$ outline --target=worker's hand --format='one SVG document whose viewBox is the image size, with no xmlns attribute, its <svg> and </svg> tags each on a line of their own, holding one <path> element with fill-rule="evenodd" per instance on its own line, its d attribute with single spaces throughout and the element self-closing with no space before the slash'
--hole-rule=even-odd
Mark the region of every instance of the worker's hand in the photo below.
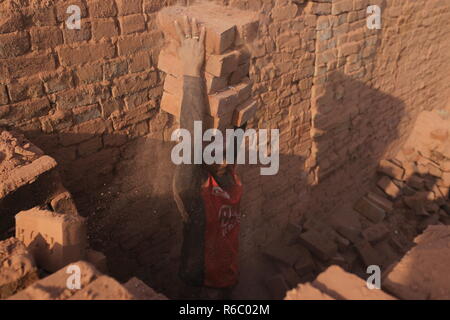
<svg viewBox="0 0 450 320">
<path fill-rule="evenodd" d="M 180 42 L 178 54 L 182 64 L 183 70 L 183 74 L 188 76 L 199 77 L 204 63 L 205 55 L 205 34 L 206 32 L 205 27 L 199 28 L 196 19 L 190 20 L 186 15 L 183 20 L 183 25 L 182 27 L 178 21 L 175 21 L 175 25 Z"/>
</svg>

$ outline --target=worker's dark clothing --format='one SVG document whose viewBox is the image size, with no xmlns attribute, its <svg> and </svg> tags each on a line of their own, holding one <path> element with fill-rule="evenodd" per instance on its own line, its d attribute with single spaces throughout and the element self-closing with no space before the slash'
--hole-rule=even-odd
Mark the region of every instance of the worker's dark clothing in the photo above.
<svg viewBox="0 0 450 320">
<path fill-rule="evenodd" d="M 179 272 L 182 279 L 190 285 L 224 288 L 232 286 L 237 282 L 238 274 L 238 241 L 240 218 L 239 206 L 242 193 L 242 186 L 233 168 L 229 173 L 232 183 L 225 188 L 220 188 L 219 180 L 206 170 L 203 165 L 190 164 L 180 164 L 176 169 L 173 184 L 174 197 L 177 203 L 178 208 L 185 218 L 183 229 L 183 239 L 180 268 Z M 206 99 L 203 78 L 185 76 L 184 81 L 180 117 L 180 128 L 188 130 L 191 134 L 192 140 L 194 136 L 194 121 L 202 121 L 203 127 L 205 127 L 204 119 L 207 112 L 206 107 Z M 191 150 L 192 159 L 194 156 L 194 149 L 192 145 Z"/>
</svg>

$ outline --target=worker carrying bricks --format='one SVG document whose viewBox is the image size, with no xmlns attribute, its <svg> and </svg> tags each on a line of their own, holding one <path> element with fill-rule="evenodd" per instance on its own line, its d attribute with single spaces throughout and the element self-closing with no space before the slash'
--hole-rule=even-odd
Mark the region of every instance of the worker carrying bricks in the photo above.
<svg viewBox="0 0 450 320">
<path fill-rule="evenodd" d="M 235 166 L 225 162 L 211 165 L 201 164 L 182 164 L 177 167 L 173 182 L 174 197 L 184 222 L 183 239 L 180 269 L 180 276 L 188 285 L 224 289 L 233 287 L 238 281 L 238 248 L 240 221 L 240 204 L 242 193 L 242 185 L 236 173 Z M 201 121 L 205 124 L 206 107 L 206 92 L 202 70 L 205 58 L 205 27 L 200 28 L 196 20 L 184 17 L 183 22 L 175 22 L 180 44 L 178 53 L 183 69 L 183 89 L 180 116 L 180 128 L 188 130 L 194 138 L 194 121 Z"/>
</svg>

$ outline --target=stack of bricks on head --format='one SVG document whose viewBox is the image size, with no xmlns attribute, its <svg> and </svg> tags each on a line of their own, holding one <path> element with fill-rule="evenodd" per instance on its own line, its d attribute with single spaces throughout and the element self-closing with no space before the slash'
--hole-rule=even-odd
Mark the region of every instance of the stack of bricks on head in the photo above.
<svg viewBox="0 0 450 320">
<path fill-rule="evenodd" d="M 193 5 L 188 7 L 179 6 L 167 7 L 160 11 L 158 15 L 158 23 L 165 35 L 166 45 L 160 54 L 158 68 L 166 74 L 163 97 L 161 103 L 161 109 L 178 118 L 180 114 L 183 83 L 183 78 L 181 64 L 177 55 L 178 38 L 174 22 L 179 21 L 182 26 L 182 17 L 196 18 L 199 24 L 206 27 L 205 47 L 206 51 L 204 74 L 208 99 L 207 127 L 222 130 L 235 126 L 240 127 L 253 117 L 257 109 L 257 102 L 252 99 L 252 82 L 249 78 L 250 55 L 245 46 L 256 38 L 259 25 L 258 13 L 255 13 L 209 3 Z"/>
</svg>

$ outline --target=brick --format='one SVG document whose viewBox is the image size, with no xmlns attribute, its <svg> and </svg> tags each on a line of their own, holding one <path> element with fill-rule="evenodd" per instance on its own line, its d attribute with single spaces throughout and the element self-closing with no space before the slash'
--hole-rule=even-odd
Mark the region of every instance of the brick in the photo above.
<svg viewBox="0 0 450 320">
<path fill-rule="evenodd" d="M 71 73 L 69 72 L 60 72 L 56 73 L 53 73 L 41 74 L 41 79 L 44 83 L 45 89 L 47 93 L 55 93 L 55 92 L 67 89 L 73 86 L 73 78 Z"/>
<path fill-rule="evenodd" d="M 5 33 L 10 33 L 23 30 L 24 26 L 24 22 L 23 15 L 19 12 L 4 11 L 0 11 L 0 34 Z"/>
<path fill-rule="evenodd" d="M 130 34 L 145 31 L 146 26 L 145 23 L 145 19 L 143 15 L 141 14 L 135 14 L 137 15 L 132 15 L 120 18 L 119 20 L 122 34 Z"/>
<path fill-rule="evenodd" d="M 55 168 L 57 164 L 55 160 L 48 156 L 41 156 L 34 160 L 30 163 L 19 167 L 14 169 L 9 175 L 3 177 L 2 181 L 0 183 L 0 199 L 4 198 L 7 195 L 17 190 L 21 187 L 33 182 L 40 176 L 47 172 L 48 172 Z"/>
<path fill-rule="evenodd" d="M 71 194 L 67 191 L 60 193 L 53 198 L 50 202 L 51 208 L 52 208 L 54 212 L 64 214 L 78 215 L 78 211 L 76 207 L 76 206 Z"/>
<path fill-rule="evenodd" d="M 353 0 L 340 0 L 342 1 L 337 1 L 332 3 L 332 15 L 339 15 L 353 10 Z"/>
<path fill-rule="evenodd" d="M 115 61 L 110 61 L 106 62 L 103 66 L 103 75 L 104 79 L 108 80 L 112 80 L 113 79 L 127 74 L 128 70 L 128 65 L 126 60 L 113 60 Z"/>
<path fill-rule="evenodd" d="M 145 90 L 137 93 L 126 96 L 124 98 L 126 109 L 130 110 L 138 106 L 149 102 L 150 98 L 149 97 L 149 90 Z"/>
<path fill-rule="evenodd" d="M 142 0 L 116 0 L 118 11 L 119 16 L 122 16 L 134 14 L 142 12 Z"/>
<path fill-rule="evenodd" d="M 215 116 L 219 117 L 223 115 L 228 113 L 232 113 L 236 108 L 238 104 L 238 98 L 237 93 L 233 90 L 229 89 L 229 90 L 224 91 L 208 96 L 209 104 L 209 113 L 211 116 Z"/>
<path fill-rule="evenodd" d="M 31 19 L 32 24 L 35 26 L 55 26 L 57 22 L 56 20 L 56 16 L 54 8 L 54 6 L 49 6 L 47 7 L 29 7 L 25 9 L 26 10 L 28 15 Z"/>
<path fill-rule="evenodd" d="M 181 76 L 182 72 L 182 66 L 180 61 L 177 56 L 171 53 L 166 50 L 162 50 L 160 53 L 158 61 L 158 69 L 166 73 L 177 77 Z"/>
<path fill-rule="evenodd" d="M 74 295 L 74 294 L 80 290 L 74 289 L 69 289 L 67 285 L 69 266 L 66 266 L 56 272 L 34 283 L 30 286 L 9 298 L 9 300 L 64 300 Z M 81 288 L 85 288 L 90 283 L 102 275 L 89 263 L 82 261 L 78 261 L 70 264 L 79 268 L 81 277 L 80 280 Z"/>
<path fill-rule="evenodd" d="M 162 97 L 160 106 L 161 110 L 162 110 L 171 114 L 177 117 L 181 116 L 180 115 L 181 107 L 181 101 L 179 97 L 179 96 L 165 92 L 164 93 Z"/>
<path fill-rule="evenodd" d="M 205 65 L 205 71 L 214 76 L 219 77 L 223 77 L 230 74 L 237 69 L 238 63 L 237 59 L 238 59 L 238 51 L 234 51 L 221 55 L 211 55 L 207 57 Z"/>
<path fill-rule="evenodd" d="M 234 113 L 233 120 L 233 124 L 236 126 L 240 127 L 252 119 L 255 115 L 257 111 L 257 106 L 258 106 L 257 102 L 251 99 L 237 107 Z"/>
<path fill-rule="evenodd" d="M 141 90 L 155 86 L 157 79 L 156 72 L 147 72 L 140 74 L 135 74 L 126 76 L 119 78 L 114 79 L 113 96 L 116 97 L 140 91 Z"/>
<path fill-rule="evenodd" d="M 392 201 L 389 200 L 384 197 L 377 194 L 373 192 L 369 192 L 366 196 L 370 201 L 379 207 L 384 210 L 388 213 L 391 213 L 393 210 L 393 205 Z"/>
<path fill-rule="evenodd" d="M 349 43 L 341 46 L 338 50 L 338 57 L 347 56 L 359 53 L 360 49 L 360 45 L 357 43 Z"/>
<path fill-rule="evenodd" d="M 314 287 L 309 283 L 305 283 L 307 284 L 299 284 L 298 287 L 287 292 L 285 297 L 284 300 L 335 300 L 334 298 Z"/>
<path fill-rule="evenodd" d="M 239 104 L 243 103 L 248 100 L 251 96 L 253 83 L 249 78 L 244 78 L 242 82 L 239 84 L 231 88 L 233 90 L 237 93 L 238 97 L 238 102 Z"/>
<path fill-rule="evenodd" d="M 96 18 L 102 18 L 113 17 L 117 15 L 117 8 L 116 8 L 114 0 L 89 0 L 88 3 L 89 10 L 91 17 Z"/>
<path fill-rule="evenodd" d="M 330 259 L 335 255 L 337 251 L 337 247 L 335 243 L 314 230 L 308 230 L 300 235 L 300 239 L 301 243 L 315 255 L 320 259 L 326 261 Z"/>
<path fill-rule="evenodd" d="M 331 14 L 331 8 L 332 10 L 331 3 L 312 3 L 312 13 L 315 15 L 327 15 Z M 307 22 L 308 25 L 312 25 L 313 22 L 315 22 L 315 19 L 312 19 L 314 18 L 310 16 L 308 20 L 312 20 Z"/>
<path fill-rule="evenodd" d="M 144 5 L 143 3 L 144 11 L 144 12 L 148 14 L 150 13 L 154 13 L 160 10 L 164 5 L 164 4 L 160 2 L 156 2 L 151 0 L 144 0 Z"/>
<path fill-rule="evenodd" d="M 98 43 L 96 44 L 91 44 L 81 45 L 75 48 L 61 48 L 58 53 L 61 63 L 65 66 L 71 66 L 84 63 L 96 61 L 102 59 L 108 59 L 114 57 L 115 51 L 114 46 L 110 43 Z"/>
<path fill-rule="evenodd" d="M 379 224 L 372 225 L 367 228 L 367 229 L 363 230 L 362 234 L 365 239 L 370 242 L 379 242 L 387 238 L 390 232 L 388 228 L 383 224 L 381 223 L 377 223 Z"/>
<path fill-rule="evenodd" d="M 164 91 L 174 95 L 182 96 L 183 92 L 183 78 L 173 76 L 169 74 L 168 74 L 165 79 L 164 84 Z"/>
<path fill-rule="evenodd" d="M 7 94 L 6 86 L 2 84 L 0 84 L 0 105 L 3 105 L 8 103 L 9 101 L 8 92 Z"/>
<path fill-rule="evenodd" d="M 47 114 L 51 107 L 48 99 L 44 97 L 45 98 L 39 98 L 25 101 L 12 105 L 9 113 L 4 119 L 0 119 L 0 124 L 2 120 L 9 121 L 6 123 L 14 124 L 37 117 Z"/>
<path fill-rule="evenodd" d="M 365 267 L 367 267 L 371 265 L 377 265 L 381 267 L 383 267 L 384 259 L 384 257 L 380 255 L 368 241 L 364 240 L 354 244 L 355 248 L 363 262 Z"/>
<path fill-rule="evenodd" d="M 101 114 L 99 110 L 99 107 L 96 103 L 92 105 L 77 107 L 72 109 L 74 122 L 77 124 L 91 120 L 101 117 Z"/>
<path fill-rule="evenodd" d="M 88 84 L 100 81 L 104 80 L 103 79 L 103 72 L 102 65 L 96 63 L 94 64 L 90 64 L 84 65 L 81 67 L 77 68 L 76 73 L 77 76 L 81 84 Z"/>
<path fill-rule="evenodd" d="M 131 73 L 137 72 L 141 72 L 152 68 L 152 55 L 147 52 L 140 52 L 136 54 L 129 58 L 129 69 Z"/>
<path fill-rule="evenodd" d="M 235 24 L 227 22 L 217 9 L 217 7 L 211 8 L 208 6 L 203 5 L 201 6 L 193 6 L 188 9 L 185 7 L 176 7 L 178 6 L 163 8 L 158 14 L 158 22 L 160 27 L 168 38 L 176 39 L 177 35 L 175 30 L 174 21 L 179 20 L 181 24 L 180 18 L 184 15 L 187 15 L 192 18 L 197 18 L 198 21 L 206 27 L 206 34 L 205 45 L 207 53 L 216 54 L 222 54 L 233 45 L 236 35 L 236 29 Z"/>
<path fill-rule="evenodd" d="M 84 224 L 84 219 L 79 216 L 60 214 L 36 208 L 18 213 L 15 217 L 16 223 L 16 237 L 24 243 L 33 255 L 38 266 L 50 272 L 54 272 L 72 262 L 74 262 L 84 257 L 84 252 L 86 244 L 86 232 Z"/>
<path fill-rule="evenodd" d="M 112 116 L 113 126 L 115 130 L 120 130 L 126 127 L 143 121 L 148 119 L 152 117 L 157 110 L 150 104 L 146 104 L 148 105 L 143 105 L 132 109 L 125 113 L 120 115 L 113 114 Z"/>
<path fill-rule="evenodd" d="M 12 102 L 16 102 L 27 99 L 38 98 L 44 95 L 44 89 L 42 81 L 38 78 L 32 78 L 24 79 L 20 81 L 11 83 L 9 86 L 9 91 Z"/>
<path fill-rule="evenodd" d="M 63 133 L 70 133 L 68 134 L 62 134 L 59 139 L 61 144 L 64 146 L 68 146 L 79 143 L 88 139 L 89 137 L 97 135 L 101 135 L 106 132 L 107 128 L 105 122 L 105 120 L 101 119 L 96 119 L 86 122 L 82 123 L 78 125 L 71 127 L 70 130 L 64 130 Z M 105 151 L 106 154 L 111 151 Z"/>
<path fill-rule="evenodd" d="M 75 5 L 79 7 L 81 12 L 81 17 L 83 18 L 87 17 L 87 10 L 85 4 L 83 0 L 74 0 L 69 2 L 71 3 L 69 4 L 66 2 L 58 3 L 55 5 L 56 13 L 56 18 L 58 22 L 68 21 L 67 20 L 70 16 L 73 13 L 67 13 L 67 8 L 68 10 L 69 5 Z"/>
<path fill-rule="evenodd" d="M 168 298 L 163 295 L 158 293 L 151 288 L 147 286 L 144 282 L 139 279 L 135 277 L 134 277 L 127 281 L 124 285 L 124 287 L 133 295 L 135 299 L 140 300 L 168 300 L 166 299 Z"/>
<path fill-rule="evenodd" d="M 135 53 L 141 51 L 146 51 L 151 50 L 155 48 L 155 44 L 158 43 L 160 35 L 156 32 L 152 33 L 148 33 L 137 35 L 126 36 L 122 37 L 118 40 L 118 45 L 117 43 L 119 55 L 123 56 L 127 56 Z"/>
<path fill-rule="evenodd" d="M 78 29 L 70 29 L 64 28 L 63 31 L 64 43 L 67 44 L 71 44 L 71 43 L 88 41 L 91 39 L 92 35 L 91 28 L 92 30 L 91 22 L 90 22 L 83 19 L 81 21 L 81 27 L 78 31 Z"/>
<path fill-rule="evenodd" d="M 273 20 L 278 22 L 280 21 L 293 19 L 297 14 L 298 10 L 298 8 L 296 4 L 292 3 L 293 4 L 282 6 L 276 6 L 276 7 L 272 9 L 271 16 Z"/>
<path fill-rule="evenodd" d="M 229 78 L 229 84 L 231 85 L 235 85 L 239 83 L 249 76 L 250 63 L 246 63 L 244 64 L 239 65 L 236 71 L 232 72 Z"/>
<path fill-rule="evenodd" d="M 382 190 L 388 195 L 393 198 L 396 198 L 401 192 L 399 188 L 393 183 L 391 179 L 386 176 L 384 176 L 378 181 L 377 186 Z"/>
<path fill-rule="evenodd" d="M 375 223 L 379 223 L 381 221 L 385 218 L 385 211 L 367 198 L 363 197 L 355 204 L 354 209 L 359 213 L 371 221 Z"/>
<path fill-rule="evenodd" d="M 0 299 L 5 299 L 30 285 L 38 279 L 37 269 L 32 255 L 28 252 L 24 244 L 15 238 L 10 238 L 0 242 L 0 260 L 2 263 L 2 271 L 0 274 Z"/>
<path fill-rule="evenodd" d="M 396 298 L 380 290 L 370 290 L 367 286 L 366 281 L 353 274 L 344 271 L 341 267 L 335 266 L 331 266 L 317 277 L 312 284 L 321 291 L 339 300 L 397 300 Z"/>
<path fill-rule="evenodd" d="M 109 38 L 114 37 L 119 35 L 119 32 L 118 27 L 116 23 L 113 19 L 99 19 L 92 21 L 92 31 L 93 39 L 96 40 L 100 40 L 104 38 Z"/>
<path fill-rule="evenodd" d="M 89 88 L 85 87 L 80 87 L 82 88 L 77 88 L 59 92 L 56 94 L 55 101 L 58 109 L 63 110 L 69 110 L 75 107 L 93 104 L 96 102 L 97 98 L 94 96 L 92 96 L 92 92 Z"/>
<path fill-rule="evenodd" d="M 0 58 L 9 58 L 19 56 L 24 54 L 29 51 L 31 47 L 30 42 L 29 35 L 25 32 L 17 32 L 13 33 L 5 34 L 0 34 L 0 43 L 2 43 L 2 46 L 0 46 Z"/>
<path fill-rule="evenodd" d="M 382 173 L 390 177 L 398 180 L 402 180 L 404 176 L 404 169 L 401 167 L 390 161 L 386 160 L 381 160 L 378 167 L 378 172 Z"/>
<path fill-rule="evenodd" d="M 103 118 L 109 118 L 110 115 L 115 112 L 122 110 L 124 105 L 123 106 L 123 101 L 120 99 L 109 99 L 107 100 L 102 100 L 101 103 L 101 109 Z"/>
<path fill-rule="evenodd" d="M 228 86 L 228 79 L 225 77 L 214 77 L 214 76 L 207 73 L 205 73 L 205 77 L 207 92 L 207 94 L 212 94 L 225 90 Z"/>
<path fill-rule="evenodd" d="M 33 50 L 39 50 L 52 49 L 57 46 L 63 43 L 63 38 L 62 33 L 60 29 L 56 27 L 41 27 L 39 28 L 34 28 L 30 30 L 31 40 Z"/>
</svg>

